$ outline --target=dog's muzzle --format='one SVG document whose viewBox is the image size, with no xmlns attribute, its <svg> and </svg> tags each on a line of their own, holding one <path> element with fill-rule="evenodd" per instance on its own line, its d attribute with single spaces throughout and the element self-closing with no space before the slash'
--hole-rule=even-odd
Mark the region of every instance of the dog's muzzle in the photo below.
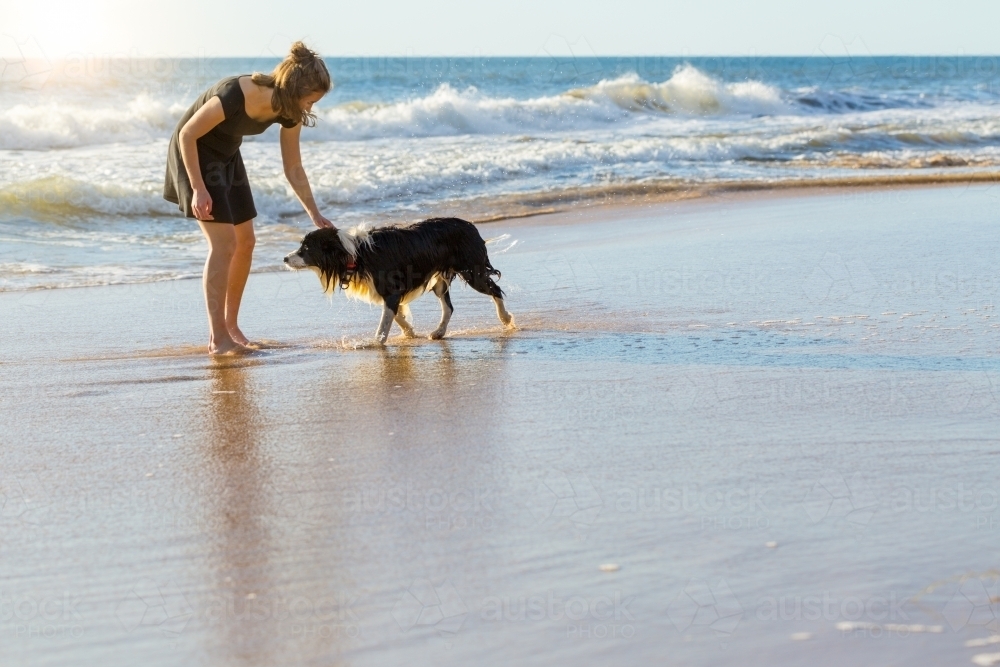
<svg viewBox="0 0 1000 667">
<path fill-rule="evenodd" d="M 301 256 L 296 253 L 291 253 L 284 258 L 284 263 L 291 268 L 298 269 L 305 268 L 306 265 Z"/>
</svg>

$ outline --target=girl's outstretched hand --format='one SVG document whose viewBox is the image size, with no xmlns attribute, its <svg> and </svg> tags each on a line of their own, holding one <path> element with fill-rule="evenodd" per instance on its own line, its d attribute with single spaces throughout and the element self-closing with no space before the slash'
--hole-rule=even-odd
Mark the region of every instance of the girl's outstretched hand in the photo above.
<svg viewBox="0 0 1000 667">
<path fill-rule="evenodd" d="M 311 218 L 313 222 L 317 228 L 336 228 L 331 221 L 330 221 L 321 214 L 317 213 L 315 217 Z"/>
</svg>

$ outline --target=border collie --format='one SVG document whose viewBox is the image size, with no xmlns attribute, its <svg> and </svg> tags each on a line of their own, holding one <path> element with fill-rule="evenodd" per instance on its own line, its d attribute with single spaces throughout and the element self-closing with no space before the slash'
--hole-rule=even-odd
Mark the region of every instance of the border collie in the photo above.
<svg viewBox="0 0 1000 667">
<path fill-rule="evenodd" d="M 452 280 L 458 274 L 472 288 L 493 298 L 499 319 L 506 328 L 514 328 L 513 316 L 505 309 L 503 292 L 493 279 L 501 273 L 491 265 L 484 240 L 472 223 L 456 218 L 434 218 L 407 226 L 387 226 L 369 230 L 363 226 L 346 229 L 325 228 L 313 231 L 305 236 L 299 249 L 284 258 L 285 264 L 293 270 L 310 269 L 317 273 L 325 293 L 332 294 L 338 284 L 349 297 L 384 306 L 376 336 L 377 343 L 384 344 L 394 320 L 407 338 L 415 336 L 408 304 L 431 289 L 441 302 L 442 316 L 437 328 L 428 336 L 432 339 L 443 338 L 454 309 L 449 294 Z"/>
</svg>

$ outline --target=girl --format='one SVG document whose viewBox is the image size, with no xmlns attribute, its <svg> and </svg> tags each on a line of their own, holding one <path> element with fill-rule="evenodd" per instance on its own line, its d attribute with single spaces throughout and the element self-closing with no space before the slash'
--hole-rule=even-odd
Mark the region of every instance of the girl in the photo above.
<svg viewBox="0 0 1000 667">
<path fill-rule="evenodd" d="M 238 326 L 239 307 L 249 273 L 255 241 L 253 219 L 257 214 L 239 148 L 243 136 L 260 134 L 275 122 L 281 123 L 280 146 L 285 176 L 311 220 L 318 227 L 334 226 L 319 212 L 301 163 L 299 140 L 302 127 L 316 124 L 311 108 L 331 87 L 331 80 L 324 62 L 301 42 L 294 43 L 288 56 L 269 75 L 260 73 L 223 79 L 201 95 L 182 117 L 171 137 L 163 198 L 176 204 L 189 218 L 196 218 L 208 243 L 208 257 L 204 268 L 203 283 L 210 330 L 209 354 L 239 354 L 249 352 L 249 342 Z"/>
</svg>

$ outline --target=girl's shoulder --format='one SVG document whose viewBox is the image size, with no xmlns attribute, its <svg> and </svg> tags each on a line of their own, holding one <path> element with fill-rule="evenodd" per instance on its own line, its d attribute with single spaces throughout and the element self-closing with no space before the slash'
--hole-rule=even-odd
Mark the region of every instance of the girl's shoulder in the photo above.
<svg viewBox="0 0 1000 667">
<path fill-rule="evenodd" d="M 217 83 L 214 88 L 215 95 L 218 96 L 222 104 L 225 117 L 227 120 L 232 118 L 240 113 L 245 113 L 246 100 L 243 88 L 241 84 L 241 76 L 233 76 L 222 80 Z"/>
</svg>

